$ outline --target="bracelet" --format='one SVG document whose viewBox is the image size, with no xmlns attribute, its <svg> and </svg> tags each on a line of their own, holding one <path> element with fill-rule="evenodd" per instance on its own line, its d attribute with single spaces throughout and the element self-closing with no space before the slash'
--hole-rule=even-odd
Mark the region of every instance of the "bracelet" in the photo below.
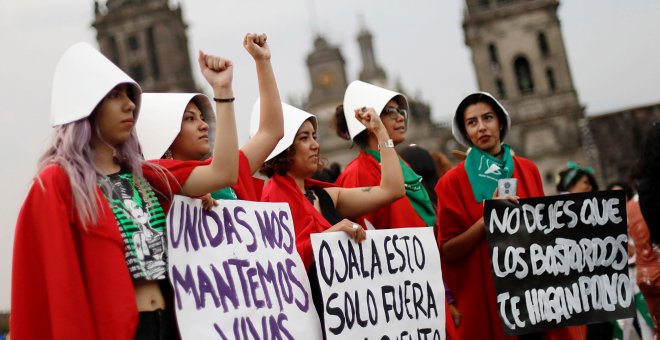
<svg viewBox="0 0 660 340">
<path fill-rule="evenodd" d="M 378 144 L 378 150 L 380 150 L 386 148 L 394 148 L 394 144 L 392 139 L 389 139 L 384 142 L 380 144 Z"/>
<path fill-rule="evenodd" d="M 230 103 L 235 101 L 235 97 L 227 98 L 215 98 L 214 96 L 213 100 L 218 103 Z"/>
</svg>

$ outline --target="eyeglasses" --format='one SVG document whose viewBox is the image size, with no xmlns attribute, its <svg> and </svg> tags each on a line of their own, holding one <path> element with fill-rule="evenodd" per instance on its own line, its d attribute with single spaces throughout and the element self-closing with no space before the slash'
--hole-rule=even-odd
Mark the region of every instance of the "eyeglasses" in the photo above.
<svg viewBox="0 0 660 340">
<path fill-rule="evenodd" d="M 407 118 L 407 110 L 399 108 L 391 107 L 385 107 L 381 113 L 381 117 L 388 117 L 392 119 L 395 119 L 397 114 L 398 114 L 404 117 L 404 119 Z"/>
</svg>

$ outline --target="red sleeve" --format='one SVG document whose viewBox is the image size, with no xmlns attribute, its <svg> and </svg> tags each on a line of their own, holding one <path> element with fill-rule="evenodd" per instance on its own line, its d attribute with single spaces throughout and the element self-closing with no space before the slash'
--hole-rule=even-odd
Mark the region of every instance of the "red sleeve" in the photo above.
<svg viewBox="0 0 660 340">
<path fill-rule="evenodd" d="M 308 237 L 303 237 L 303 233 L 309 235 L 309 233 L 304 231 L 308 229 L 308 223 L 307 219 L 302 208 L 298 206 L 292 198 L 284 192 L 269 182 L 265 187 L 261 199 L 262 202 L 285 202 L 289 203 L 292 216 L 293 224 L 296 240 L 296 249 L 301 258 L 306 270 L 308 270 L 313 260 L 313 255 L 311 243 L 311 239 Z"/>
<path fill-rule="evenodd" d="M 293 224 L 296 237 L 296 248 L 307 270 L 309 270 L 310 265 L 314 261 L 311 241 L 310 236 L 313 233 L 317 233 L 322 232 L 331 225 L 311 205 L 306 205 L 301 199 L 299 194 L 287 187 L 287 183 L 280 178 L 271 178 L 264 188 L 262 199 L 263 202 L 285 202 L 289 204 L 292 216 Z"/>
<path fill-rule="evenodd" d="M 371 157 L 360 154 L 357 158 L 350 163 L 340 175 L 336 181 L 336 185 L 345 188 L 351 188 L 369 186 L 380 186 L 381 175 L 379 169 L 375 171 L 369 162 L 364 162 L 364 157 Z M 366 228 L 365 219 L 369 220 L 374 226 L 390 226 L 388 205 L 384 207 L 363 215 L 354 220 Z"/>
<path fill-rule="evenodd" d="M 239 174 L 237 183 L 232 186 L 239 200 L 259 201 L 261 196 L 264 182 L 263 180 L 253 177 L 248 159 L 243 152 L 239 150 Z"/>
<path fill-rule="evenodd" d="M 13 253 L 10 327 L 12 339 L 89 339 L 96 338 L 91 314 L 82 272 L 79 250 L 76 246 L 75 233 L 76 224 L 73 212 L 72 194 L 66 173 L 59 166 L 51 166 L 40 172 L 41 183 L 35 179 L 19 214 L 16 227 Z"/>
<path fill-rule="evenodd" d="M 437 210 L 438 236 L 439 244 L 448 240 L 462 233 L 468 228 L 474 224 L 479 217 L 483 216 L 483 205 L 477 204 L 471 191 L 471 187 L 466 173 L 464 169 L 463 164 L 459 164 L 448 172 L 440 179 L 435 188 L 438 199 Z M 470 216 L 479 216 L 472 220 Z"/>
<path fill-rule="evenodd" d="M 515 164 L 514 173 L 514 177 L 518 178 L 519 182 L 519 195 L 521 198 L 538 197 L 544 196 L 544 192 L 543 185 L 539 171 L 536 165 L 531 161 L 521 157 L 514 157 Z"/>
<path fill-rule="evenodd" d="M 210 164 L 210 160 L 202 161 L 182 161 L 166 159 L 162 159 L 158 160 L 151 160 L 147 162 L 150 164 L 143 164 L 142 168 L 144 176 L 154 189 L 166 193 L 178 194 L 192 172 L 197 166 L 206 165 Z"/>
<path fill-rule="evenodd" d="M 535 196 L 545 196 L 544 192 L 543 185 L 541 178 L 540 173 L 537 167 L 534 163 L 530 162 L 532 166 L 532 169 L 531 169 L 534 173 L 534 175 L 533 175 L 536 188 L 538 188 L 536 193 L 537 195 Z"/>
<path fill-rule="evenodd" d="M 210 160 L 200 161 L 182 161 L 167 159 L 160 159 L 158 160 L 153 160 L 143 163 L 142 170 L 145 178 L 156 192 L 163 210 L 167 213 L 173 196 L 179 193 L 192 172 L 197 166 L 210 164 Z"/>
</svg>

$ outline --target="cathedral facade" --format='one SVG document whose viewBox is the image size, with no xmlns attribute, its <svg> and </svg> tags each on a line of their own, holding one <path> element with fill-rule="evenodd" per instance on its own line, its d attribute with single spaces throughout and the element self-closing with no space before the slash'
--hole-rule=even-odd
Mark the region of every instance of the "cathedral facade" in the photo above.
<svg viewBox="0 0 660 340">
<path fill-rule="evenodd" d="M 192 72 L 188 50 L 187 27 L 183 20 L 180 5 L 170 7 L 169 0 L 107 0 L 102 7 L 97 0 L 95 4 L 95 19 L 92 25 L 96 30 L 100 51 L 140 84 L 144 92 L 197 92 Z"/>
<path fill-rule="evenodd" d="M 356 156 L 359 148 L 350 141 L 343 140 L 335 134 L 334 117 L 337 106 L 343 103 L 344 93 L 350 81 L 346 74 L 345 61 L 338 46 L 331 45 L 324 36 L 318 35 L 315 39 L 313 51 L 307 55 L 307 65 L 311 85 L 311 89 L 306 102 L 302 105 L 304 109 L 316 116 L 319 123 L 318 136 L 322 147 L 321 152 L 328 161 L 338 163 L 342 168 Z M 416 144 L 431 150 L 439 150 L 440 135 L 450 138 L 451 132 L 446 128 L 434 123 L 431 119 L 431 110 L 428 105 L 407 93 L 400 84 L 388 79 L 386 72 L 377 61 L 373 46 L 373 37 L 370 31 L 363 25 L 355 37 L 360 50 L 362 66 L 356 78 L 362 81 L 402 93 L 408 98 L 410 109 L 406 140 L 401 147 L 411 144 Z"/>
<path fill-rule="evenodd" d="M 501 101 L 511 115 L 512 127 L 506 141 L 516 153 L 535 162 L 540 170 L 546 194 L 554 194 L 555 178 L 569 160 L 597 169 L 596 175 L 603 187 L 608 181 L 625 179 L 627 171 L 639 153 L 643 137 L 653 121 L 658 121 L 660 104 L 637 107 L 598 116 L 586 117 L 572 79 L 558 16 L 559 0 L 465 0 L 463 26 L 465 43 L 470 50 L 479 90 L 491 93 Z M 198 92 L 192 75 L 185 24 L 180 5 L 171 5 L 168 0 L 106 0 L 104 6 L 95 1 L 95 18 L 93 22 L 101 52 L 139 82 L 145 92 Z M 306 60 L 311 90 L 303 102 L 294 104 L 316 115 L 319 122 L 319 136 L 323 156 L 343 167 L 357 155 L 357 147 L 337 136 L 334 131 L 333 118 L 336 107 L 343 102 L 344 91 L 351 80 L 358 79 L 405 94 L 411 105 L 406 144 L 415 144 L 450 155 L 453 150 L 466 150 L 453 139 L 449 123 L 433 123 L 430 106 L 407 93 L 401 84 L 388 78 L 387 71 L 379 64 L 373 47 L 374 37 L 363 24 L 353 42 L 359 46 L 362 66 L 357 76 L 346 75 L 346 63 L 340 48 L 321 35 L 315 37 L 312 50 Z M 461 160 L 450 158 L 455 163 Z"/>
<path fill-rule="evenodd" d="M 547 195 L 554 193 L 555 178 L 559 171 L 566 167 L 567 161 L 572 160 L 584 165 L 595 165 L 597 156 L 590 144 L 586 118 L 573 83 L 567 58 L 557 11 L 559 0 L 467 0 L 463 23 L 465 43 L 470 48 L 479 90 L 491 93 L 501 101 L 511 115 L 512 128 L 505 142 L 511 145 L 516 154 L 532 160 L 538 165 Z"/>
</svg>

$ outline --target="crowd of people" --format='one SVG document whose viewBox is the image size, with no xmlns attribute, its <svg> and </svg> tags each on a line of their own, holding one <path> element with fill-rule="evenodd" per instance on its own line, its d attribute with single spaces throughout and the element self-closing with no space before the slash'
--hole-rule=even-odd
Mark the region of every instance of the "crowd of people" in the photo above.
<svg viewBox="0 0 660 340">
<path fill-rule="evenodd" d="M 243 42 L 257 69 L 259 98 L 252 111 L 249 142 L 238 148 L 232 87 L 233 69 L 231 60 L 199 51 L 199 70 L 213 90 L 213 99 L 201 93 L 142 93 L 140 85 L 88 44 L 79 43 L 66 50 L 55 70 L 52 93 L 51 122 L 54 129 L 53 141 L 39 161 L 37 173 L 20 212 L 16 226 L 12 276 L 11 339 L 179 339 L 173 305 L 173 291 L 167 277 L 166 215 L 175 193 L 201 199 L 206 209 L 212 209 L 218 199 L 288 203 L 292 214 L 297 249 L 310 279 L 313 300 L 322 323 L 324 315 L 310 238 L 312 233 L 343 232 L 358 243 L 366 239 L 366 229 L 433 227 L 442 260 L 442 275 L 445 283 L 446 333 L 448 339 L 508 339 L 499 317 L 484 221 L 484 200 L 508 200 L 545 196 L 538 166 L 517 154 L 504 141 L 511 128 L 511 116 L 494 96 L 484 92 L 471 93 L 458 104 L 452 123 L 453 137 L 468 149 L 462 162 L 453 166 L 444 155 L 415 146 L 394 149 L 405 142 L 410 108 L 405 95 L 360 81 L 352 81 L 334 115 L 337 136 L 353 142 L 360 152 L 341 172 L 337 164 L 325 169 L 317 136 L 318 124 L 315 115 L 281 102 L 266 34 L 247 34 Z M 621 182 L 608 188 L 627 190 L 630 233 L 631 270 L 636 272 L 639 293 L 636 297 L 638 317 L 634 320 L 559 328 L 520 337 L 527 339 L 564 339 L 611 338 L 621 331 L 656 338 L 660 305 L 660 127 L 657 123 L 651 130 L 640 160 L 633 171 L 634 189 Z M 557 193 L 591 192 L 599 190 L 592 170 L 570 162 L 557 181 Z M 518 191 L 514 196 L 497 193 L 498 179 L 516 178 Z M 269 178 L 265 181 L 257 177 L 257 172 Z"/>
</svg>

